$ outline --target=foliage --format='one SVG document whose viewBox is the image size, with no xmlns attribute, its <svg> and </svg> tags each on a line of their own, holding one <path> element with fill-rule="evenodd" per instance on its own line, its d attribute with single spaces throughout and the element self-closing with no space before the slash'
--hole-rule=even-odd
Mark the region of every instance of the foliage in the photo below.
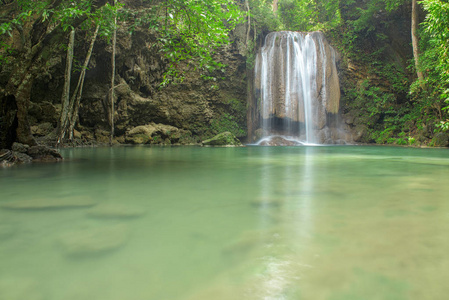
<svg viewBox="0 0 449 300">
<path fill-rule="evenodd" d="M 324 30 L 334 28 L 340 24 L 341 18 L 339 4 L 340 0 L 325 0 L 321 1 L 315 0 L 279 0 L 279 6 L 280 16 L 285 30 L 305 31 L 320 30 Z"/>
<path fill-rule="evenodd" d="M 13 56 L 15 52 L 12 45 L 8 42 L 7 38 L 13 36 L 14 30 L 18 33 L 22 40 L 30 39 L 24 35 L 28 34 L 24 29 L 28 24 L 43 25 L 51 30 L 55 28 L 61 27 L 63 31 L 68 31 L 76 26 L 86 30 L 100 24 L 102 29 L 101 35 L 109 38 L 109 34 L 113 29 L 113 17 L 122 6 L 120 3 L 116 6 L 106 4 L 100 7 L 96 7 L 94 1 L 72 0 L 50 1 L 36 1 L 16 0 L 16 8 L 6 20 L 0 24 L 0 39 L 2 40 L 0 44 L 0 62 L 6 63 L 9 57 Z"/>
<path fill-rule="evenodd" d="M 282 26 L 281 21 L 275 13 L 272 8 L 272 0 L 249 0 L 250 12 L 251 22 L 255 32 L 260 33 L 268 32 L 280 30 Z"/>
<path fill-rule="evenodd" d="M 223 113 L 218 119 L 211 120 L 211 126 L 212 130 L 216 133 L 221 133 L 227 131 L 231 132 L 233 134 L 237 137 L 242 137 L 246 136 L 246 130 L 240 126 L 238 122 L 236 120 L 235 116 L 232 115 L 227 113 Z"/>
<path fill-rule="evenodd" d="M 446 129 L 445 125 L 449 120 L 447 120 L 447 111 L 449 108 L 449 33 L 449 4 L 447 1 L 435 0 L 423 0 L 422 3 L 426 12 L 426 17 L 425 21 L 422 25 L 423 30 L 422 33 L 423 40 L 421 44 L 422 49 L 424 49 L 423 58 L 421 62 L 421 67 L 426 74 L 426 90 L 422 94 L 433 99 L 432 106 L 437 109 L 439 119 L 443 119 L 445 114 L 446 120 L 441 120 L 438 124 L 442 130 Z"/>
<path fill-rule="evenodd" d="M 152 6 L 146 13 L 135 21 L 140 24 L 144 23 L 148 25 L 149 29 L 157 32 L 160 50 L 168 61 L 168 68 L 164 75 L 162 86 L 166 85 L 177 80 L 182 80 L 184 74 L 178 66 L 181 62 L 186 62 L 189 67 L 192 63 L 194 68 L 198 68 L 203 72 L 212 72 L 215 70 L 224 70 L 224 65 L 214 60 L 213 54 L 219 47 L 229 44 L 229 33 L 238 23 L 242 21 L 242 13 L 232 0 L 168 0 L 162 1 Z"/>
</svg>

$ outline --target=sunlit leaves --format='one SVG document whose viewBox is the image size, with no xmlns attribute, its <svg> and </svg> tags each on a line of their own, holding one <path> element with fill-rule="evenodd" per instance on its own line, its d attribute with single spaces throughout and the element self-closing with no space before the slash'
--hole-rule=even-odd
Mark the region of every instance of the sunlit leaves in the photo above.
<svg viewBox="0 0 449 300">
<path fill-rule="evenodd" d="M 169 68 L 164 77 L 163 86 L 177 78 L 179 79 L 182 75 L 178 66 L 180 62 L 185 61 L 189 64 L 193 62 L 195 67 L 199 67 L 205 72 L 211 72 L 217 69 L 223 68 L 223 65 L 213 59 L 213 54 L 219 47 L 229 43 L 229 33 L 241 19 L 242 13 L 234 1 L 226 0 L 168 0 L 155 5 L 151 10 L 148 17 L 142 21 L 148 24 L 149 29 L 157 31 L 160 48 L 166 58 L 169 62 Z"/>
<path fill-rule="evenodd" d="M 447 112 L 449 99 L 449 13 L 449 2 L 440 0 L 424 0 L 420 2 L 423 6 L 426 12 L 426 17 L 425 21 L 422 25 L 424 30 L 424 56 L 423 67 L 428 75 L 426 79 L 429 86 L 434 90 L 434 94 L 438 94 L 439 101 L 446 102 L 445 106 L 442 110 Z"/>
<path fill-rule="evenodd" d="M 287 30 L 310 31 L 315 30 L 324 30 L 334 28 L 340 24 L 341 20 L 340 10 L 339 6 L 340 2 L 339 0 L 280 0 L 279 3 L 280 16 L 284 27 Z"/>
</svg>

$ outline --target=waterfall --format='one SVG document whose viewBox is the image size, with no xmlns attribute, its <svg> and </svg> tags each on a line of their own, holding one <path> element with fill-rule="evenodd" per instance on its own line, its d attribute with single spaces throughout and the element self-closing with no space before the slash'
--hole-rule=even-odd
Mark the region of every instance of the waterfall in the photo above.
<svg viewBox="0 0 449 300">
<path fill-rule="evenodd" d="M 262 133 L 258 135 L 264 140 L 276 136 L 281 136 L 285 139 L 300 144 L 322 144 L 331 138 L 327 120 L 327 114 L 338 114 L 340 95 L 339 82 L 336 67 L 336 57 L 334 49 L 329 45 L 321 32 L 304 33 L 300 32 L 284 32 L 272 32 L 266 36 L 265 43 L 257 55 L 255 69 L 255 83 L 256 99 L 259 106 L 260 116 L 260 122 Z"/>
</svg>

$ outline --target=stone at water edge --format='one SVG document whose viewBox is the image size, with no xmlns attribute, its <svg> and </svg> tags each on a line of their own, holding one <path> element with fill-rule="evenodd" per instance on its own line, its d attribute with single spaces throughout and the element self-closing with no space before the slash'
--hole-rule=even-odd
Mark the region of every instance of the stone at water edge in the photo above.
<svg viewBox="0 0 449 300">
<path fill-rule="evenodd" d="M 27 153 L 27 152 L 30 148 L 30 146 L 28 145 L 15 142 L 14 144 L 13 142 L 12 149 L 14 152 Z"/>
<path fill-rule="evenodd" d="M 39 146 L 41 145 L 37 146 L 33 146 L 28 149 L 27 154 L 33 158 L 34 160 L 43 161 L 53 161 L 62 160 L 63 158 L 59 152 L 53 149 L 49 148 L 45 146 Z"/>
<path fill-rule="evenodd" d="M 84 197 L 79 196 L 75 197 L 59 198 L 39 199 L 16 201 L 10 202 L 0 204 L 0 207 L 8 209 L 21 210 L 35 210 L 52 209 L 75 208 L 90 207 L 96 205 L 98 202 L 89 197 Z"/>
<path fill-rule="evenodd" d="M 242 143 L 230 132 L 224 132 L 217 135 L 210 139 L 204 141 L 201 143 L 205 146 L 242 146 Z"/>
<path fill-rule="evenodd" d="M 76 257 L 81 257 L 95 255 L 118 249 L 125 244 L 128 238 L 128 228 L 123 224 L 117 224 L 117 225 L 94 228 L 83 229 L 65 234 L 60 238 L 60 243 L 66 255 Z"/>
<path fill-rule="evenodd" d="M 106 204 L 101 204 L 94 207 L 88 210 L 87 215 L 92 217 L 99 218 L 134 218 L 139 217 L 145 214 L 146 212 L 144 209 L 127 205 L 110 203 L 104 203 Z"/>
<path fill-rule="evenodd" d="M 449 133 L 444 132 L 440 132 L 435 135 L 432 140 L 435 146 L 438 147 L 448 147 L 449 145 Z"/>
<path fill-rule="evenodd" d="M 272 138 L 263 141 L 258 145 L 263 146 L 297 146 L 301 144 L 299 143 L 294 141 L 288 140 L 284 138 L 279 136 L 274 136 L 276 137 L 270 137 Z"/>
</svg>

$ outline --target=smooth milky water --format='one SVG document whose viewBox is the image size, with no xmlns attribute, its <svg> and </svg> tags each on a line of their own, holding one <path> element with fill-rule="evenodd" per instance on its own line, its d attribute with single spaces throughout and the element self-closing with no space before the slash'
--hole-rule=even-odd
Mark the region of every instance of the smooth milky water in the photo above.
<svg viewBox="0 0 449 300">
<path fill-rule="evenodd" d="M 126 147 L 64 150 L 65 161 L 61 163 L 25 165 L 0 169 L 0 300 L 119 300 L 184 299 L 188 300 L 253 299 L 418 299 L 446 299 L 449 292 L 449 152 L 445 149 L 416 149 L 385 147 L 248 147 L 244 148 L 154 147 Z"/>
</svg>

